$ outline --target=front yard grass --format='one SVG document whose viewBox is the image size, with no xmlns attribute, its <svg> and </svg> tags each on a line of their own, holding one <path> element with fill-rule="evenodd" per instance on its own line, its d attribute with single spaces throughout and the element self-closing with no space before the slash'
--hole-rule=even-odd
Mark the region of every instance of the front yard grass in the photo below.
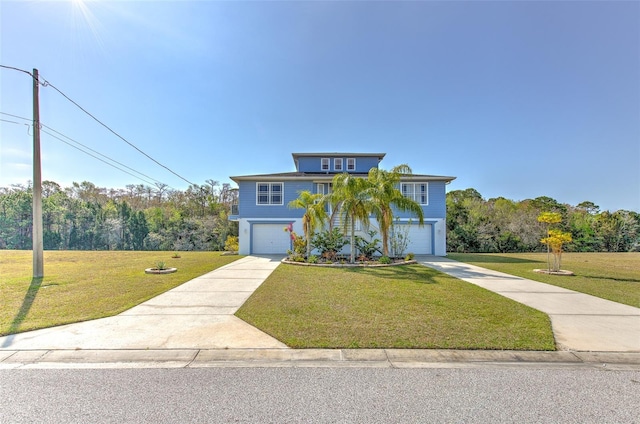
<svg viewBox="0 0 640 424">
<path fill-rule="evenodd" d="M 180 252 L 180 258 L 172 258 L 175 252 L 87 251 L 44 251 L 44 279 L 32 279 L 32 251 L 0 250 L 0 335 L 4 335 L 115 315 L 198 276 L 238 259 L 240 256 L 223 256 L 218 252 Z M 144 270 L 155 266 L 158 261 L 164 261 L 167 267 L 177 267 L 178 271 L 172 274 L 161 275 L 145 274 Z"/>
<path fill-rule="evenodd" d="M 576 276 L 563 276 L 542 274 L 533 272 L 535 268 L 547 269 L 547 253 L 472 254 L 449 253 L 449 258 L 494 270 L 588 294 L 621 303 L 640 308 L 640 252 L 608 253 L 580 253 L 568 252 L 562 254 L 562 269 L 573 271 Z"/>
<path fill-rule="evenodd" d="M 293 348 L 417 348 L 554 350 L 555 346 L 548 316 L 538 311 L 488 291 L 423 266 L 417 265 L 382 268 L 332 268 L 302 267 L 281 265 L 256 291 L 235 315 L 257 327 Z"/>
</svg>

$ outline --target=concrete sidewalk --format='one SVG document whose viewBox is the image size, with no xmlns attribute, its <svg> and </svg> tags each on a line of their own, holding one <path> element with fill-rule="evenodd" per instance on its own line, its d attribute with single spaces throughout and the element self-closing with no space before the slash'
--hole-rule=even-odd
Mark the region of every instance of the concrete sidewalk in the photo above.
<svg viewBox="0 0 640 424">
<path fill-rule="evenodd" d="M 419 263 L 494 292 L 541 311 L 549 315 L 558 349 L 580 351 L 635 352 L 640 352 L 640 309 L 551 285 L 522 278 L 441 257 L 422 256 L 417 258 Z"/>
<path fill-rule="evenodd" d="M 4 350 L 93 350 L 110 349 L 114 350 L 165 349 L 202 349 L 287 348 L 284 344 L 243 321 L 233 315 L 237 310 L 274 270 L 280 263 L 281 257 L 256 257 L 250 256 L 238 260 L 187 282 L 116 316 L 0 337 L 0 354 Z"/>
<path fill-rule="evenodd" d="M 477 368 L 586 369 L 607 371 L 620 370 L 640 370 L 640 353 L 582 352 L 555 351 L 547 352 L 525 351 L 505 351 L 418 349 L 180 349 L 151 349 L 147 350 L 44 350 L 0 351 L 0 369 L 94 369 L 125 368 L 201 368 L 224 367 L 265 367 L 400 368 Z"/>
</svg>

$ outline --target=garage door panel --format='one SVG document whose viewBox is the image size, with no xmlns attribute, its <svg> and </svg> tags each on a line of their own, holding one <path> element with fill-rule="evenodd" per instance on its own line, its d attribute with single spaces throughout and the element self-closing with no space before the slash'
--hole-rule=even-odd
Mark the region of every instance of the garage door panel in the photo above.
<svg viewBox="0 0 640 424">
<path fill-rule="evenodd" d="M 284 225 L 282 224 L 254 224 L 252 228 L 252 254 L 286 254 L 286 251 L 291 248 L 289 233 L 283 231 Z"/>
<path fill-rule="evenodd" d="M 433 254 L 432 247 L 432 237 L 431 233 L 432 229 L 432 225 L 425 225 L 421 227 L 417 225 L 398 225 L 399 230 L 403 232 L 407 231 L 408 240 L 409 239 L 405 253 L 424 254 Z"/>
</svg>

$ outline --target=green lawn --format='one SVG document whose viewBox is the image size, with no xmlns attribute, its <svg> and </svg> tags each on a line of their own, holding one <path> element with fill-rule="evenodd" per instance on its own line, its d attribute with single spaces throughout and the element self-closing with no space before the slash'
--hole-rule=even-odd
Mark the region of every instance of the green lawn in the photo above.
<svg viewBox="0 0 640 424">
<path fill-rule="evenodd" d="M 491 254 L 468 254 L 450 253 L 449 258 L 533 280 L 558 286 L 640 308 L 640 252 L 618 253 L 577 253 L 569 252 L 562 255 L 562 269 L 573 271 L 576 276 L 563 276 L 540 274 L 532 271 L 537 268 L 547 269 L 547 258 L 546 253 Z"/>
<path fill-rule="evenodd" d="M 327 268 L 281 265 L 259 288 L 235 315 L 294 348 L 431 348 L 478 349 L 553 350 L 555 346 L 549 320 L 545 314 L 475 286 L 420 265 L 380 268 Z"/>
<path fill-rule="evenodd" d="M 198 276 L 238 259 L 238 256 L 223 256 L 218 252 L 180 252 L 181 258 L 172 258 L 174 252 L 89 251 L 44 251 L 44 278 L 32 280 L 32 251 L 0 250 L 0 297 L 2 306 L 0 310 L 0 335 L 4 335 L 69 323 L 115 315 Z M 172 274 L 156 275 L 145 274 L 143 269 L 154 267 L 158 261 L 164 261 L 168 267 L 177 267 L 178 271 Z"/>
</svg>

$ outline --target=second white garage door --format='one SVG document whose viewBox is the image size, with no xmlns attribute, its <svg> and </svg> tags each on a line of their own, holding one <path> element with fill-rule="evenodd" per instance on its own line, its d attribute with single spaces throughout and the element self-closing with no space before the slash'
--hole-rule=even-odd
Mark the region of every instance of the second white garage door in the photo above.
<svg viewBox="0 0 640 424">
<path fill-rule="evenodd" d="M 433 254 L 432 245 L 432 225 L 426 224 L 421 227 L 418 225 L 398 225 L 397 228 L 404 233 L 408 228 L 408 234 L 409 241 L 404 253 L 412 253 L 422 255 L 429 254 Z"/>
<path fill-rule="evenodd" d="M 252 227 L 252 245 L 251 254 L 286 254 L 287 250 L 291 248 L 290 237 L 289 233 L 284 231 L 285 224 L 254 224 Z"/>
</svg>

